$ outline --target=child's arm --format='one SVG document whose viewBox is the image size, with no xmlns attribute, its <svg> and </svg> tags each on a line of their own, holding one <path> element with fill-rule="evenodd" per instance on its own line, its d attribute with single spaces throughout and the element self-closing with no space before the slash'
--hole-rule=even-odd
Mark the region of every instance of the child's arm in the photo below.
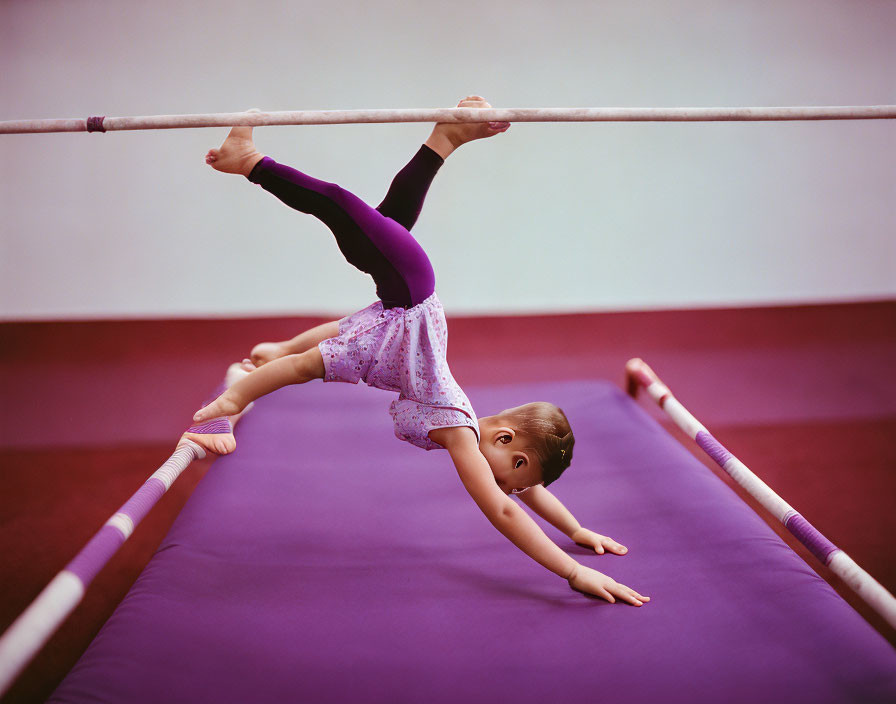
<svg viewBox="0 0 896 704">
<path fill-rule="evenodd" d="M 506 537 L 534 560 L 556 574 L 567 579 L 573 589 L 599 596 L 611 602 L 617 597 L 639 607 L 647 598 L 603 574 L 579 564 L 550 540 L 530 517 L 498 487 L 487 461 L 480 451 L 474 433 L 469 428 L 448 428 L 440 430 L 434 440 L 445 446 L 450 453 L 465 488 L 491 523 Z"/>
<path fill-rule="evenodd" d="M 599 554 L 603 554 L 605 550 L 621 555 L 627 553 L 627 548 L 607 536 L 601 535 L 582 527 L 579 523 L 563 504 L 548 490 L 543 486 L 537 485 L 516 496 L 537 514 L 578 544 L 592 548 Z"/>
</svg>

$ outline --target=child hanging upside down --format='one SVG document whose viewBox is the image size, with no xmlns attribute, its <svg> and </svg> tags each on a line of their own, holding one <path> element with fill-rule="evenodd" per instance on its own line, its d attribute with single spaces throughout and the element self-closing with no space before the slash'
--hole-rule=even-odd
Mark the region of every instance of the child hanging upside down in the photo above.
<svg viewBox="0 0 896 704">
<path fill-rule="evenodd" d="M 234 127 L 220 149 L 209 150 L 205 161 L 218 171 L 243 175 L 295 209 L 316 216 L 332 230 L 338 246 L 349 263 L 373 277 L 379 300 L 351 316 L 313 328 L 286 342 L 258 344 L 243 363 L 244 375 L 212 402 L 197 412 L 184 438 L 218 454 L 234 451 L 235 441 L 227 418 L 240 415 L 252 401 L 287 384 L 300 384 L 316 379 L 365 384 L 399 394 L 390 407 L 397 437 L 424 449 L 447 449 L 467 491 L 492 524 L 527 555 L 567 581 L 577 591 L 641 606 L 649 598 L 578 562 L 552 542 L 508 494 L 517 494 L 530 508 L 577 543 L 624 555 L 625 546 L 584 528 L 546 488 L 570 465 L 575 439 L 563 411 L 549 402 L 531 403 L 478 419 L 465 393 L 453 379 L 446 360 L 447 330 L 442 306 L 434 291 L 435 279 L 430 260 L 410 232 L 419 215 L 428 187 L 447 156 L 463 143 L 507 131 L 509 123 L 487 123 L 439 123 L 411 161 L 396 175 L 383 202 L 375 210 L 336 184 L 320 181 L 262 155 L 254 147 L 251 127 Z M 490 108 L 480 96 L 468 96 L 457 107 Z"/>
</svg>

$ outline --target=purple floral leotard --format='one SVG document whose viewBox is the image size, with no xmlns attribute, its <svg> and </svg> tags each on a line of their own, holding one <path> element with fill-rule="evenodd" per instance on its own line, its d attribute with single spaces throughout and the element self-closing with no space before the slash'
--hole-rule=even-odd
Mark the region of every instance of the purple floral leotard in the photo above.
<svg viewBox="0 0 896 704">
<path fill-rule="evenodd" d="M 462 426 L 470 427 L 479 436 L 478 422 L 469 400 L 452 376 L 446 359 L 447 329 L 442 305 L 433 292 L 425 301 L 407 309 L 397 307 L 385 309 L 380 301 L 340 321 L 338 336 L 321 342 L 319 346 L 326 371 L 324 381 L 363 382 L 370 386 L 400 393 L 390 406 L 396 437 L 428 450 L 442 448 L 428 437 L 428 432 L 434 428 Z"/>
</svg>

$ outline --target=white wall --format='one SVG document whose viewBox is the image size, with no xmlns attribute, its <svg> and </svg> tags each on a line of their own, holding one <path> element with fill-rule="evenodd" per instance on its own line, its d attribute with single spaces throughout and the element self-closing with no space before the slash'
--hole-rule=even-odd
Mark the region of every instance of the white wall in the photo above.
<svg viewBox="0 0 896 704">
<path fill-rule="evenodd" d="M 896 103 L 895 2 L 783 0 L 779 2 L 581 1 L 324 2 L 8 0 L 0 3 L 0 119 L 290 109 L 445 106 L 474 91 L 503 106 L 738 106 Z M 416 233 L 434 261 L 441 298 L 452 313 L 660 308 L 886 298 L 896 296 L 896 121 L 859 122 L 680 124 L 519 124 L 495 140 L 469 145 L 450 158 L 434 185 Z M 373 300 L 371 281 L 345 264 L 324 226 L 285 207 L 255 186 L 205 167 L 203 155 L 224 138 L 225 129 L 1 136 L 0 319 L 27 319 L 349 312 Z M 260 150 L 319 177 L 338 182 L 375 203 L 430 129 L 419 125 L 271 127 L 255 133 Z"/>
</svg>

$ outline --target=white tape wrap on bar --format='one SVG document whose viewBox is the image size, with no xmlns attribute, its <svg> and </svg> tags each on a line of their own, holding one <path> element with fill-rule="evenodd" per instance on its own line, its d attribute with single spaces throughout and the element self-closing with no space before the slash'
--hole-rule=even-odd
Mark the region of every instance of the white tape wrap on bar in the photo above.
<svg viewBox="0 0 896 704">
<path fill-rule="evenodd" d="M 707 432 L 705 427 L 679 402 L 669 392 L 668 388 L 664 386 L 668 395 L 663 405 L 663 408 L 676 424 L 693 439 L 700 432 Z M 653 384 L 650 386 L 655 386 L 658 384 Z"/>
<path fill-rule="evenodd" d="M 82 583 L 78 577 L 64 569 L 49 583 L 35 600 L 18 618 L 0 638 L 0 692 L 4 692 L 37 651 L 74 609 L 82 599 L 85 591 Z"/>
<path fill-rule="evenodd" d="M 742 487 L 776 517 L 779 521 L 783 522 L 786 514 L 793 509 L 762 480 L 737 458 L 732 455 L 721 467 Z M 667 392 L 663 408 L 674 422 L 680 428 L 694 440 L 700 432 L 709 434 L 707 430 L 671 393 L 665 385 L 655 381 L 649 389 L 661 386 Z"/>
<path fill-rule="evenodd" d="M 200 445 L 188 439 L 181 440 L 172 456 L 155 472 L 151 475 L 150 479 L 156 479 L 162 482 L 167 492 L 173 483 L 194 459 L 202 459 L 206 457 L 206 452 Z"/>
<path fill-rule="evenodd" d="M 732 478 L 781 522 L 783 523 L 787 513 L 794 509 L 778 495 L 763 481 L 737 458 L 733 456 L 723 464 L 723 468 Z"/>
<path fill-rule="evenodd" d="M 881 614 L 892 627 L 896 629 L 896 599 L 878 582 L 845 553 L 842 550 L 834 553 L 828 566 L 836 574 L 871 606 L 876 611 Z"/>
<path fill-rule="evenodd" d="M 645 388 L 647 392 L 656 403 L 661 403 L 664 398 L 672 395 L 668 387 L 660 382 L 654 382 Z"/>
<path fill-rule="evenodd" d="M 134 530 L 134 524 L 132 519 L 128 515 L 119 512 L 112 516 L 105 524 L 117 528 L 122 534 L 126 540 L 131 536 Z"/>
</svg>

